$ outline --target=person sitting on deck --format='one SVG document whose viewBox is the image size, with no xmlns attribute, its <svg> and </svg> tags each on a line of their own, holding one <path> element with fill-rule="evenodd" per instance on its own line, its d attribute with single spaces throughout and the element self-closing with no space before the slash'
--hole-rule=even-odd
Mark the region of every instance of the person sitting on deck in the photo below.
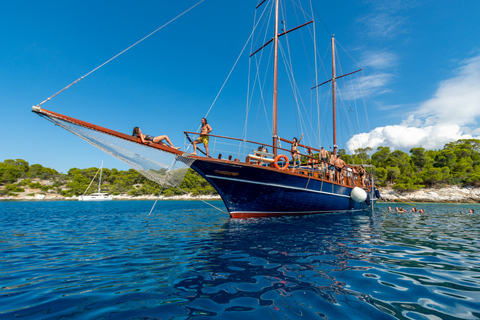
<svg viewBox="0 0 480 320">
<path fill-rule="evenodd" d="M 293 158 L 293 164 L 295 167 L 296 163 L 296 159 L 298 158 L 298 161 L 301 165 L 301 156 L 299 151 L 298 150 L 298 146 L 303 137 L 303 132 L 299 140 L 298 141 L 296 137 L 293 138 L 292 146 L 291 147 L 291 154 Z"/>
<path fill-rule="evenodd" d="M 197 146 L 195 146 L 199 143 L 203 143 L 206 151 L 206 156 L 209 157 L 209 148 L 208 150 L 209 137 L 208 135 L 212 130 L 211 126 L 208 123 L 206 118 L 202 118 L 201 121 L 202 125 L 200 134 L 199 138 L 194 141 L 193 140 L 193 144 L 194 150 L 193 155 L 196 155 Z"/>
<path fill-rule="evenodd" d="M 261 157 L 262 155 L 261 160 L 259 160 L 257 164 L 259 165 L 263 165 L 264 154 L 268 153 L 268 149 L 266 147 L 262 145 L 257 148 L 257 151 L 260 153 Z"/>
<path fill-rule="evenodd" d="M 165 146 L 169 146 L 167 144 L 162 141 L 166 140 L 169 145 L 174 149 L 180 149 L 180 147 L 174 147 L 172 143 L 167 135 L 163 135 L 155 137 L 149 135 L 143 134 L 142 133 L 140 128 L 136 126 L 133 130 L 133 132 L 132 136 L 140 138 L 140 139 L 143 144 L 147 143 L 148 144 L 157 143 Z"/>
<path fill-rule="evenodd" d="M 268 153 L 268 149 L 266 148 L 264 147 L 266 146 L 261 145 L 263 146 L 259 146 L 257 149 L 257 151 L 259 151 L 263 153 Z"/>
</svg>

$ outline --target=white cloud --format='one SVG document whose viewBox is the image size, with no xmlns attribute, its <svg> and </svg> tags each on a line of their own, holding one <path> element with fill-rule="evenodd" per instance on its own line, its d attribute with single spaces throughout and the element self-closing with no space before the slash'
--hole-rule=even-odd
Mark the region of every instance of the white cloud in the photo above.
<svg viewBox="0 0 480 320">
<path fill-rule="evenodd" d="M 388 146 L 392 148 L 407 151 L 415 147 L 423 147 L 427 149 L 441 149 L 446 143 L 460 139 L 479 138 L 480 130 L 476 127 L 477 119 L 480 115 L 480 56 L 465 60 L 457 70 L 452 78 L 440 82 L 437 90 L 430 99 L 420 104 L 418 108 L 398 125 L 379 127 L 367 133 L 356 135 L 350 139 L 347 145 L 348 151 L 352 152 L 358 148 L 370 147 L 375 150 L 378 146 Z"/>
<path fill-rule="evenodd" d="M 473 58 L 466 60 L 463 65 L 459 68 L 455 77 L 441 82 L 436 92 L 432 98 L 421 104 L 416 114 L 419 117 L 426 117 L 425 124 L 428 125 L 435 123 L 456 123 L 460 125 L 471 124 L 476 124 L 475 118 L 480 116 L 480 55 Z"/>
<path fill-rule="evenodd" d="M 388 69 L 395 65 L 397 61 L 397 57 L 393 54 L 386 51 L 374 53 L 370 52 L 363 53 L 364 57 L 359 63 L 364 69 L 371 68 L 376 70 L 368 73 L 370 74 L 367 76 L 360 77 L 354 76 L 348 77 L 337 80 L 339 87 L 338 94 L 342 95 L 342 99 L 349 100 L 362 99 L 367 98 L 388 92 L 390 92 L 387 86 L 391 83 L 394 76 L 390 73 L 382 71 L 382 69 Z M 348 96 L 344 93 L 348 91 Z"/>
<path fill-rule="evenodd" d="M 372 67 L 377 69 L 381 69 L 390 68 L 396 65 L 398 59 L 396 55 L 390 52 L 385 51 L 381 52 L 373 52 L 369 51 L 364 53 L 364 57 L 359 64 L 365 68 L 368 67 Z"/>
<path fill-rule="evenodd" d="M 382 93 L 387 91 L 386 86 L 390 83 L 393 76 L 391 74 L 385 73 L 378 73 L 368 76 L 364 77 L 363 84 L 363 88 L 365 92 L 365 96 L 371 96 L 375 94 Z"/>
<path fill-rule="evenodd" d="M 379 37 L 392 38 L 401 33 L 405 33 L 406 25 L 408 25 L 408 21 L 403 13 L 408 9 L 415 6 L 415 2 L 394 0 L 389 1 L 368 1 L 373 7 L 372 12 L 366 16 L 359 19 L 359 21 L 365 25 L 367 33 L 372 37 L 377 38 Z"/>
<path fill-rule="evenodd" d="M 341 86 L 338 90 L 339 97 L 346 100 L 350 100 L 361 99 L 378 95 L 390 91 L 387 87 L 393 77 L 393 74 L 379 72 L 368 76 L 363 77 L 361 80 L 361 84 L 357 85 L 356 83 L 358 79 L 349 80 L 345 81 L 345 87 Z M 348 96 L 344 93 L 348 91 Z M 343 89 L 346 87 L 348 90 Z M 343 79 L 338 81 L 344 81 Z"/>
</svg>

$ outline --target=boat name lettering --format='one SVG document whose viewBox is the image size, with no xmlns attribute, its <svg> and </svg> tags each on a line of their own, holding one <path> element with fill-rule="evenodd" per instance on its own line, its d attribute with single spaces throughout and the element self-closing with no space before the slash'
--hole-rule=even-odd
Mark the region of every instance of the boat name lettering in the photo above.
<svg viewBox="0 0 480 320">
<path fill-rule="evenodd" d="M 218 174 L 226 175 L 231 176 L 237 176 L 240 174 L 237 172 L 233 172 L 225 171 L 215 170 L 214 172 Z"/>
</svg>

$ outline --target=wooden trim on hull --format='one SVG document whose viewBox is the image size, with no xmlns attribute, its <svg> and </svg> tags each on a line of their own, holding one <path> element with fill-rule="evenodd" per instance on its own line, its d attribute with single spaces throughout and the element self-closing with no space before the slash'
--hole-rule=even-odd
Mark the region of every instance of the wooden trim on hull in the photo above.
<svg viewBox="0 0 480 320">
<path fill-rule="evenodd" d="M 268 217 L 291 216 L 307 215 L 314 214 L 327 214 L 336 213 L 357 212 L 370 211 L 372 207 L 366 207 L 362 209 L 341 210 L 337 211 L 320 211 L 298 212 L 277 212 L 279 213 L 271 212 L 229 212 L 231 218 L 235 218 L 239 219 L 244 218 L 263 218 Z"/>
</svg>

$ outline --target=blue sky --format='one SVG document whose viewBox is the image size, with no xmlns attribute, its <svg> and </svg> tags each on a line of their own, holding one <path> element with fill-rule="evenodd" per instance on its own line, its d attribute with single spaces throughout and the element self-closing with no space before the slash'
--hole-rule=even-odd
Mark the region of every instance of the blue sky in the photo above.
<svg viewBox="0 0 480 320">
<path fill-rule="evenodd" d="M 451 1 L 314 1 L 318 51 L 326 52 L 332 32 L 339 43 L 363 69 L 365 98 L 368 111 L 368 123 L 363 119 L 361 131 L 354 136 L 339 136 L 339 148 L 388 146 L 406 151 L 417 146 L 433 149 L 442 148 L 445 143 L 461 138 L 479 137 L 480 94 L 480 4 L 477 0 Z M 85 168 L 99 165 L 103 159 L 107 168 L 127 169 L 125 165 L 32 113 L 31 106 L 36 105 L 192 6 L 199 1 L 19 1 L 3 2 L 0 17 L 0 108 L 1 112 L 0 123 L 5 133 L 0 141 L 0 160 L 20 158 L 65 172 L 72 167 Z M 175 145 L 184 146 L 183 131 L 195 131 L 212 104 L 252 31 L 255 1 L 234 1 L 206 0 L 198 6 L 135 47 L 95 72 L 42 106 L 47 109 L 130 134 L 134 126 L 140 126 L 143 132 L 153 135 L 168 134 Z M 246 86 L 249 45 L 208 116 L 214 134 L 241 137 L 245 123 Z M 285 112 L 280 112 L 280 135 L 287 138 L 298 136 L 305 131 Z M 254 136 L 254 140 L 270 136 L 264 128 L 262 135 Z M 331 142 L 320 142 L 328 148 Z M 345 65 L 344 73 L 352 70 Z"/>
</svg>

